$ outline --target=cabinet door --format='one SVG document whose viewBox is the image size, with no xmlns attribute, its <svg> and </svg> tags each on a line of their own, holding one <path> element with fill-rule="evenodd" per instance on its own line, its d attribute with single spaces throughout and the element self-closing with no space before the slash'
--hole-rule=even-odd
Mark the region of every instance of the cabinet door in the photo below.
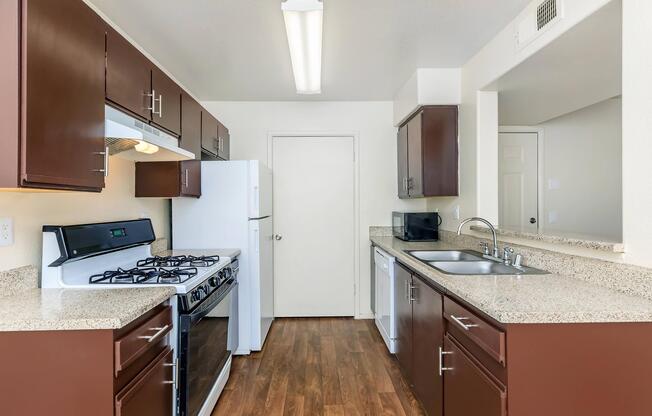
<svg viewBox="0 0 652 416">
<path fill-rule="evenodd" d="M 146 120 L 150 119 L 152 106 L 151 85 L 151 69 L 152 65 L 146 57 L 117 32 L 111 28 L 107 28 L 106 37 L 106 99 L 117 105 Z"/>
<path fill-rule="evenodd" d="M 506 416 L 506 393 L 502 387 L 482 370 L 479 365 L 466 354 L 448 335 L 444 343 L 444 349 L 448 354 L 444 356 L 444 365 L 447 369 L 444 373 L 444 415 L 449 416 L 467 416 L 471 415 L 494 416 Z"/>
<path fill-rule="evenodd" d="M 396 357 L 410 385 L 412 383 L 413 349 L 412 341 L 413 337 L 412 318 L 412 305 L 410 295 L 412 284 L 412 277 L 409 271 L 397 263 L 395 263 L 395 286 L 394 291 L 395 297 L 396 329 L 397 333 L 396 352 Z"/>
<path fill-rule="evenodd" d="M 21 185 L 26 186 L 100 191 L 104 186 L 104 48 L 105 26 L 99 17 L 81 0 L 27 0 L 22 2 L 23 38 L 22 72 L 23 106 L 21 142 L 22 146 Z"/>
<path fill-rule="evenodd" d="M 151 74 L 152 80 L 152 92 L 154 96 L 154 107 L 152 111 L 151 118 L 152 122 L 161 127 L 178 136 L 181 130 L 181 96 L 182 90 L 177 84 L 157 67 L 152 66 Z"/>
<path fill-rule="evenodd" d="M 423 187 L 422 192 L 424 196 L 458 196 L 458 110 L 456 106 L 434 106 L 423 109 L 422 129 L 423 179 Z"/>
<path fill-rule="evenodd" d="M 407 123 L 408 131 L 408 185 L 410 197 L 419 197 L 423 196 L 423 176 L 422 121 L 423 112 L 419 112 Z"/>
<path fill-rule="evenodd" d="M 214 156 L 218 156 L 218 121 L 208 112 L 204 110 L 202 113 L 202 127 L 201 146 L 203 151 L 208 153 Z"/>
<path fill-rule="evenodd" d="M 196 160 L 192 160 L 188 161 L 184 161 L 180 162 L 181 196 L 199 197 L 201 196 L 201 162 Z"/>
<path fill-rule="evenodd" d="M 171 348 L 167 348 L 162 353 L 115 397 L 115 416 L 149 416 L 172 415 L 173 407 L 173 402 L 172 398 L 174 386 L 173 377 L 173 354 Z"/>
<path fill-rule="evenodd" d="M 230 156 L 230 136 L 229 131 L 222 123 L 218 121 L 218 157 L 224 160 L 229 160 Z"/>
<path fill-rule="evenodd" d="M 202 108 L 200 104 L 189 95 L 186 92 L 182 93 L 181 120 L 181 134 L 180 147 L 193 153 L 194 153 L 197 160 L 201 159 L 201 118 Z"/>
<path fill-rule="evenodd" d="M 412 347 L 413 353 L 413 375 L 414 391 L 429 416 L 441 416 L 443 411 L 443 380 L 439 373 L 439 349 L 443 344 L 444 327 L 443 314 L 443 300 L 442 295 L 414 276 L 413 281 L 413 336 L 414 342 Z"/>
<path fill-rule="evenodd" d="M 409 196 L 408 191 L 408 181 L 407 183 L 408 175 L 408 126 L 406 125 L 399 128 L 397 140 L 397 153 L 398 161 L 397 159 L 398 175 L 398 194 L 399 198 L 406 198 Z"/>
</svg>

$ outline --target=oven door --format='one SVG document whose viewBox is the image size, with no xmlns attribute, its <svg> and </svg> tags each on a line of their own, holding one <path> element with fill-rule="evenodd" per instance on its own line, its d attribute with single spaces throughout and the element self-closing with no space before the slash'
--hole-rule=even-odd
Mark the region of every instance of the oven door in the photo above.
<svg viewBox="0 0 652 416">
<path fill-rule="evenodd" d="M 231 279 L 189 313 L 181 313 L 179 317 L 180 336 L 179 341 L 179 415 L 184 416 L 193 416 L 197 415 L 233 351 L 237 346 L 237 289 L 237 283 L 236 279 Z"/>
</svg>

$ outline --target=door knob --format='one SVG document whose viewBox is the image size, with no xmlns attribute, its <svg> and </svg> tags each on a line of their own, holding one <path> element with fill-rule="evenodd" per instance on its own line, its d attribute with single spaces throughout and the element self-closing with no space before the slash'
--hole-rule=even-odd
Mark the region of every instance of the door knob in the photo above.
<svg viewBox="0 0 652 416">
<path fill-rule="evenodd" d="M 535 224 L 537 222 L 536 218 L 532 217 L 531 217 L 529 221 L 531 224 Z"/>
<path fill-rule="evenodd" d="M 276 234 L 274 237 L 276 241 L 278 241 L 282 240 L 283 236 L 279 234 Z"/>
</svg>

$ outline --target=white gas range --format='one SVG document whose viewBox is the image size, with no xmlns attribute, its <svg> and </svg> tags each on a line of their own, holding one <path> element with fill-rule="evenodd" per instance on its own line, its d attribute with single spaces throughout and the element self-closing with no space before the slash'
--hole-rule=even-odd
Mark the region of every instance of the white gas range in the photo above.
<svg viewBox="0 0 652 416">
<path fill-rule="evenodd" d="M 175 251 L 169 256 L 151 255 L 151 243 L 156 240 L 150 219 L 66 226 L 43 226 L 42 272 L 41 287 L 46 288 L 113 288 L 141 286 L 174 286 L 178 295 L 171 300 L 175 325 L 171 333 L 170 343 L 174 349 L 177 362 L 178 388 L 175 392 L 175 406 L 178 415 L 209 415 L 228 379 L 232 353 L 238 346 L 237 292 L 239 264 L 237 258 L 220 256 L 209 250 L 193 250 Z M 195 348 L 199 342 L 204 348 Z M 215 334 L 226 334 L 216 338 Z"/>
</svg>

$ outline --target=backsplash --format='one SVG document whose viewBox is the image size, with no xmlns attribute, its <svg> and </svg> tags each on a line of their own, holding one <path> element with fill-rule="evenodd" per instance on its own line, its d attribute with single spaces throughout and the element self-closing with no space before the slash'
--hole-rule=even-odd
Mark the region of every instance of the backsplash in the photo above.
<svg viewBox="0 0 652 416">
<path fill-rule="evenodd" d="M 41 266 L 42 226 L 46 224 L 55 225 L 66 225 L 132 219 L 144 217 L 151 218 L 157 236 L 165 238 L 169 235 L 168 203 L 165 199 L 135 198 L 135 168 L 133 162 L 115 157 L 110 157 L 111 166 L 106 188 L 100 193 L 54 191 L 50 192 L 12 191 L 0 191 L 0 217 L 10 217 L 14 224 L 14 244 L 10 246 L 0 247 L 0 270 L 8 270 L 27 265 Z"/>
</svg>

